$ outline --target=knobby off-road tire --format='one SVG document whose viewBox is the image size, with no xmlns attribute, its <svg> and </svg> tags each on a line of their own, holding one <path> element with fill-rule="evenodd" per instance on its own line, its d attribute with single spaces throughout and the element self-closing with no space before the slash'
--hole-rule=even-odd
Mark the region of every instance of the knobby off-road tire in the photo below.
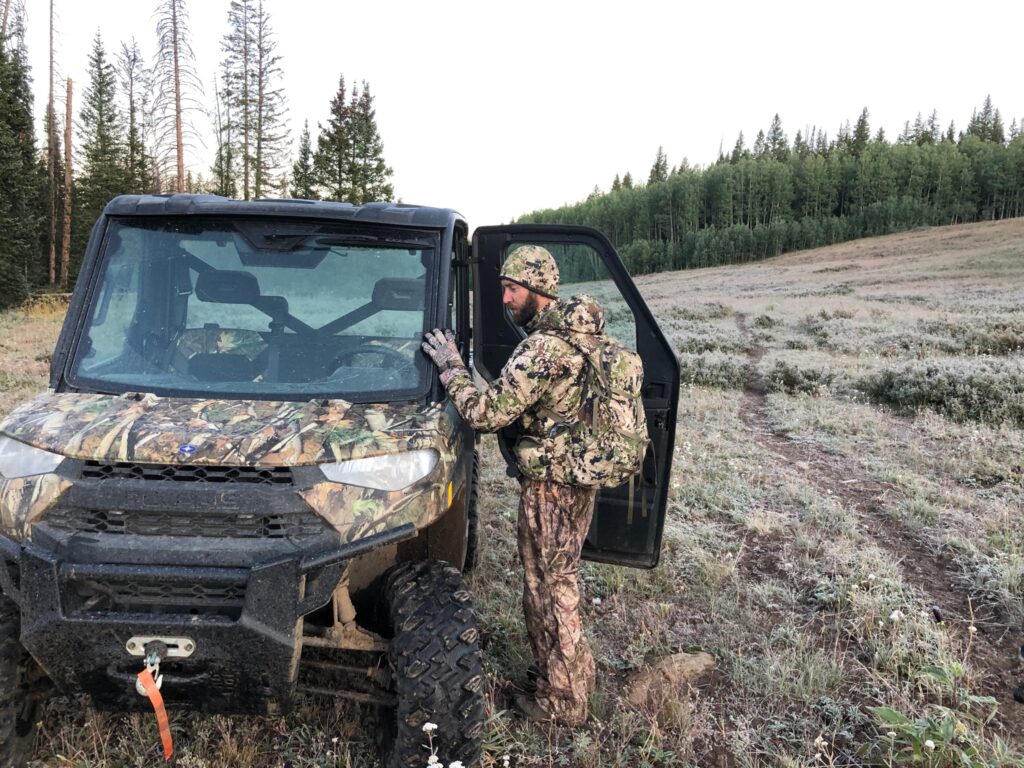
<svg viewBox="0 0 1024 768">
<path fill-rule="evenodd" d="M 24 766 L 34 747 L 40 699 L 38 692 L 31 690 L 33 683 L 40 680 L 42 672 L 20 644 L 20 611 L 17 605 L 0 594 L 0 766 Z"/>
<path fill-rule="evenodd" d="M 471 474 L 468 499 L 466 508 L 467 526 L 466 551 L 463 572 L 468 573 L 474 569 L 478 562 L 479 548 L 479 514 L 478 510 L 479 488 L 479 470 L 480 462 L 479 451 L 474 451 L 471 470 Z"/>
<path fill-rule="evenodd" d="M 480 765 L 484 719 L 483 689 L 484 683 L 475 613 L 461 575 L 457 569 L 438 561 L 420 561 L 400 564 L 385 576 L 383 596 L 393 635 L 389 652 L 397 705 L 382 711 L 381 748 L 385 768 L 418 768 L 426 764 L 428 738 L 422 727 L 428 721 L 438 727 L 432 734 L 434 748 L 443 765 L 459 759 L 467 768 Z"/>
</svg>

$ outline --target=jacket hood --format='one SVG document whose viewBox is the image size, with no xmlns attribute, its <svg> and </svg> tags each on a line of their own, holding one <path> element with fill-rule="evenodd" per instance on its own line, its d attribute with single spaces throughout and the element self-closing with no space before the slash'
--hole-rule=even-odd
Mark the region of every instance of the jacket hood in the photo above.
<svg viewBox="0 0 1024 768">
<path fill-rule="evenodd" d="M 168 398 L 131 393 L 119 396 L 75 393 L 46 393 L 21 404 L 0 425 L 1 433 L 38 448 L 76 459 L 170 464 L 250 466 L 297 466 L 393 453 L 441 445 L 438 433 L 448 434 L 453 428 L 452 418 L 440 407 L 410 404 L 353 404 L 340 400 L 297 402 Z"/>
<path fill-rule="evenodd" d="M 531 332 L 556 332 L 589 335 L 596 335 L 603 332 L 605 326 L 604 311 L 595 298 L 585 294 L 580 294 L 552 302 L 528 324 L 527 330 Z"/>
</svg>

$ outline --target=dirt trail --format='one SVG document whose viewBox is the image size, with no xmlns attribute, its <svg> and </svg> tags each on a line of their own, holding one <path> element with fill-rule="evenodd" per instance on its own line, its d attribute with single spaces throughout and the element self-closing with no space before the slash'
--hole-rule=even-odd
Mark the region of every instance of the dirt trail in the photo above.
<svg viewBox="0 0 1024 768">
<path fill-rule="evenodd" d="M 968 591 L 955 583 L 957 566 L 947 554 L 935 554 L 931 546 L 885 512 L 886 496 L 895 492 L 895 488 L 865 476 L 858 463 L 845 456 L 828 453 L 813 444 L 795 441 L 771 428 L 765 412 L 767 384 L 758 366 L 765 350 L 752 343 L 748 352 L 750 372 L 739 414 L 741 421 L 761 445 L 794 466 L 817 489 L 835 499 L 858 519 L 858 528 L 879 547 L 891 553 L 901 565 L 906 579 L 927 597 L 933 613 L 948 623 L 962 626 L 965 633 L 972 622 L 978 627 L 971 649 L 972 665 L 981 672 L 982 689 L 971 693 L 993 696 L 999 703 L 998 721 L 1003 725 L 1003 736 L 1018 742 L 1024 733 L 1024 704 L 1014 701 L 1013 690 L 1024 681 L 1018 656 L 1020 634 L 994 622 L 979 621 L 977 607 L 972 607 Z M 736 323 L 744 339 L 750 343 L 751 336 L 744 315 L 737 314 Z M 774 556 L 769 554 L 764 564 L 752 566 L 759 570 L 772 571 Z"/>
</svg>

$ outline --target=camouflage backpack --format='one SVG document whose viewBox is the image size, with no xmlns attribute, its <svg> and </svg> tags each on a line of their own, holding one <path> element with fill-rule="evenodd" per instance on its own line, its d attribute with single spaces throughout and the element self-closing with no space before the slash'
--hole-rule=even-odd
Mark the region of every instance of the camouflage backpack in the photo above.
<svg viewBox="0 0 1024 768">
<path fill-rule="evenodd" d="M 594 341 L 586 346 L 563 334 L 551 334 L 571 345 L 584 356 L 588 370 L 583 390 L 578 420 L 564 424 L 566 428 L 557 444 L 564 455 L 551 462 L 558 470 L 555 482 L 591 488 L 609 488 L 621 486 L 639 473 L 650 442 L 641 393 L 643 378 L 642 363 L 639 356 L 616 339 L 603 334 L 587 338 Z"/>
</svg>

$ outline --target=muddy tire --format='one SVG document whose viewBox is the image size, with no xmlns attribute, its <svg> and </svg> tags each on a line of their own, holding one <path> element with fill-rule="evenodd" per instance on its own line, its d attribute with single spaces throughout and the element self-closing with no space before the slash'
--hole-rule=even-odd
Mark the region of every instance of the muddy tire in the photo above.
<svg viewBox="0 0 1024 768">
<path fill-rule="evenodd" d="M 468 498 L 466 509 L 467 524 L 466 551 L 463 569 L 463 573 L 468 573 L 474 569 L 478 562 L 479 548 L 479 515 L 478 510 L 479 488 L 479 473 L 480 459 L 478 451 L 474 451 L 472 464 Z"/>
<path fill-rule="evenodd" d="M 19 641 L 20 629 L 20 611 L 16 604 L 0 594 L 0 766 L 24 766 L 34 747 L 40 698 L 38 694 L 31 690 L 33 682 L 38 683 L 43 675 L 35 662 L 24 649 Z"/>
<path fill-rule="evenodd" d="M 389 652 L 396 706 L 382 710 L 380 739 L 384 768 L 418 768 L 426 763 L 428 738 L 422 726 L 429 722 L 438 725 L 432 735 L 434 750 L 444 766 L 458 759 L 468 768 L 480 764 L 484 721 L 483 688 L 484 684 L 475 614 L 461 575 L 457 569 L 437 561 L 401 563 L 387 574 L 384 581 L 383 598 L 393 635 Z"/>
</svg>

